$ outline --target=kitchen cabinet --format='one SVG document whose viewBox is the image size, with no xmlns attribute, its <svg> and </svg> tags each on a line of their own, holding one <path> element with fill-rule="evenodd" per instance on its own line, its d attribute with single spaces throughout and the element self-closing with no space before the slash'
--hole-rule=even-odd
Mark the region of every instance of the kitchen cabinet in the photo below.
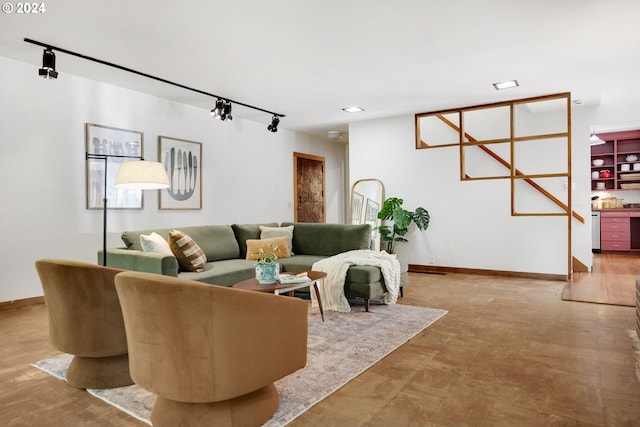
<svg viewBox="0 0 640 427">
<path fill-rule="evenodd" d="M 606 209 L 600 210 L 600 233 L 601 241 L 600 245 L 602 251 L 621 251 L 640 252 L 640 209 L 627 208 L 625 209 Z"/>
<path fill-rule="evenodd" d="M 605 141 L 605 144 L 591 146 L 591 152 L 592 190 L 615 190 L 640 189 L 640 130 L 627 131 L 606 133 L 598 133 L 598 136 Z M 600 166 L 593 165 L 593 160 L 604 160 L 604 164 Z M 594 172 L 597 172 L 597 177 L 594 176 Z M 611 174 L 609 176 L 606 171 Z"/>
<path fill-rule="evenodd" d="M 618 210 L 613 211 L 601 211 L 601 249 L 604 251 L 629 251 L 631 248 L 631 241 L 630 218 L 628 211 Z"/>
</svg>

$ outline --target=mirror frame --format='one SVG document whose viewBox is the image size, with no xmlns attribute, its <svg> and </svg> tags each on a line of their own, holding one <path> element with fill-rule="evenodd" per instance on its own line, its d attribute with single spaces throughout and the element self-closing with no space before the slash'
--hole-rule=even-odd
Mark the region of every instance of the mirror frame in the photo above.
<svg viewBox="0 0 640 427">
<path fill-rule="evenodd" d="M 380 186 L 380 190 L 381 200 L 379 200 L 379 209 L 381 209 L 383 204 L 385 200 L 385 189 L 384 185 L 381 180 L 374 178 L 365 178 L 357 180 L 352 184 L 351 188 L 350 203 L 349 216 L 348 223 L 353 224 L 354 201 L 356 192 L 356 186 L 359 184 L 369 182 L 376 183 Z M 372 242 L 370 247 L 379 250 L 380 246 L 380 237 L 377 231 L 374 226 L 371 238 Z M 362 197 L 359 210 L 361 216 L 362 212 L 366 205 L 365 204 L 364 197 Z M 379 220 L 378 219 L 376 223 L 379 224 Z"/>
</svg>

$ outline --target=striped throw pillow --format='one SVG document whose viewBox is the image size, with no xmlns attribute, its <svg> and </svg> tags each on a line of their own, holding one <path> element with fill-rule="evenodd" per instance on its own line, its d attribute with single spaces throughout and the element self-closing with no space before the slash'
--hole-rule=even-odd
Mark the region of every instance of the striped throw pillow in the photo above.
<svg viewBox="0 0 640 427">
<path fill-rule="evenodd" d="M 207 261 L 206 256 L 202 250 L 192 238 L 185 233 L 179 230 L 172 230 L 169 234 L 168 242 L 171 250 L 176 257 L 182 270 L 194 272 L 203 272 Z"/>
</svg>

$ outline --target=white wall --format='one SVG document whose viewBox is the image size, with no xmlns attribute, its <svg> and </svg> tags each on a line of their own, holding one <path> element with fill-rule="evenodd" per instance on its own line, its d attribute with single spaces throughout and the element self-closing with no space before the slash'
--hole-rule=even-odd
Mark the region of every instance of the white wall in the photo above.
<svg viewBox="0 0 640 427">
<path fill-rule="evenodd" d="M 159 211 L 156 191 L 145 191 L 144 210 L 109 210 L 108 215 L 108 247 L 121 246 L 119 235 L 125 229 L 211 224 L 249 223 L 293 220 L 293 151 L 322 156 L 326 158 L 327 222 L 344 222 L 344 184 L 346 172 L 345 147 L 341 144 L 323 142 L 284 129 L 286 117 L 277 133 L 267 132 L 266 125 L 238 118 L 224 123 L 212 119 L 205 110 L 90 80 L 65 74 L 52 82 L 38 78 L 35 66 L 0 57 L 0 69 L 4 70 L 0 84 L 0 180 L 3 184 L 1 191 L 0 218 L 4 227 L 3 243 L 0 247 L 0 302 L 43 295 L 34 266 L 35 260 L 47 257 L 96 262 L 96 251 L 102 246 L 102 211 L 85 209 L 85 157 L 84 124 L 88 122 L 144 132 L 144 155 L 147 160 L 157 160 L 157 137 L 161 135 L 203 142 L 203 209 L 195 211 Z"/>
<path fill-rule="evenodd" d="M 386 197 L 399 197 L 404 199 L 406 209 L 413 210 L 419 206 L 428 210 L 431 216 L 430 228 L 424 233 L 414 228 L 407 244 L 398 245 L 397 252 L 412 264 L 427 265 L 432 262 L 439 266 L 562 275 L 567 274 L 567 219 L 563 217 L 511 217 L 510 212 L 510 189 L 508 180 L 459 181 L 459 153 L 456 147 L 421 150 L 415 150 L 414 117 L 411 115 L 350 124 L 350 159 L 367 158 L 366 162 L 350 162 L 351 182 L 363 177 L 377 177 L 385 183 Z M 579 123 L 578 129 L 572 128 L 574 172 L 573 207 L 585 220 L 585 224 L 573 221 L 573 254 L 586 264 L 591 266 L 588 118 L 576 120 L 574 111 L 574 123 Z M 544 162 L 546 153 L 540 152 L 540 161 Z"/>
</svg>

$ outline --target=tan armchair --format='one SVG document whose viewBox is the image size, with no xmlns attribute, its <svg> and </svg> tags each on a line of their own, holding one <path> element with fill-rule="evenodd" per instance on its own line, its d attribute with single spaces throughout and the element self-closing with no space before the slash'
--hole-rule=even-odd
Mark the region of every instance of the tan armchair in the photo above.
<svg viewBox="0 0 640 427">
<path fill-rule="evenodd" d="M 74 355 L 67 372 L 66 379 L 69 384 L 78 388 L 106 388 L 119 387 L 133 384 L 129 371 L 126 337 L 122 314 L 113 279 L 121 270 L 81 262 L 62 260 L 44 259 L 36 261 L 36 268 L 41 282 L 48 311 L 50 338 L 51 343 L 56 349 Z"/>
<path fill-rule="evenodd" d="M 299 299 L 199 283 L 151 273 L 125 272 L 116 276 L 116 286 L 123 310 L 129 348 L 131 376 L 138 385 L 158 395 L 151 417 L 153 426 L 259 426 L 273 416 L 279 405 L 279 396 L 273 382 L 305 367 L 307 348 L 307 303 Z"/>
</svg>

